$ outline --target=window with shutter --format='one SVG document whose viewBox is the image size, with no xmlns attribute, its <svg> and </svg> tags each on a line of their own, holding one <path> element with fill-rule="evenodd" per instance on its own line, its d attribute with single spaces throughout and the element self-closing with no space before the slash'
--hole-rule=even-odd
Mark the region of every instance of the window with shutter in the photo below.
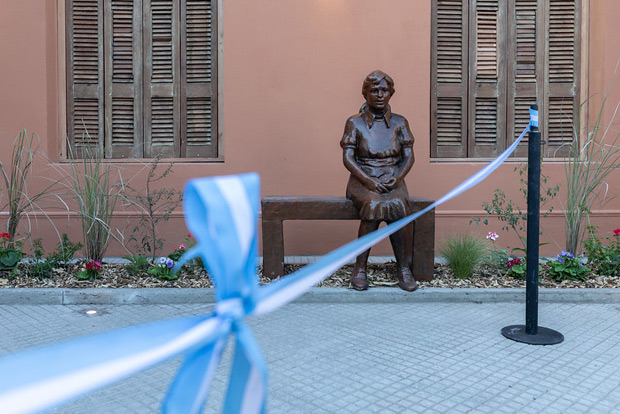
<svg viewBox="0 0 620 414">
<path fill-rule="evenodd" d="M 153 157 L 159 155 L 168 158 L 201 158 L 214 159 L 219 157 L 217 127 L 217 0 L 66 0 L 68 112 L 67 129 L 71 155 L 80 157 L 86 147 L 97 149 L 108 159 Z"/>
<path fill-rule="evenodd" d="M 564 143 L 571 139 L 570 131 L 573 120 L 578 116 L 579 98 L 578 93 L 580 0 L 433 0 L 432 17 L 431 158 L 493 158 L 514 141 L 529 121 L 528 107 L 535 102 L 539 105 L 542 131 L 546 140 L 544 155 L 550 157 L 560 155 L 565 151 Z M 526 155 L 526 141 L 514 152 L 517 157 Z"/>
</svg>

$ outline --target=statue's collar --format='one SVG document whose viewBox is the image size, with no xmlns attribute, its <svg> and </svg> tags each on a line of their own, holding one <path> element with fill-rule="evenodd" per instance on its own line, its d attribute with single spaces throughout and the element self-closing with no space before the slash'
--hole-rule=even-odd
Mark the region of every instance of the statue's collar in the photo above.
<svg viewBox="0 0 620 414">
<path fill-rule="evenodd" d="M 381 115 L 376 115 L 371 112 L 367 104 L 366 103 L 361 106 L 360 112 L 369 129 L 372 128 L 373 124 L 376 119 L 385 119 L 386 126 L 390 129 L 391 113 L 391 109 L 389 105 L 387 107 L 385 112 Z"/>
</svg>

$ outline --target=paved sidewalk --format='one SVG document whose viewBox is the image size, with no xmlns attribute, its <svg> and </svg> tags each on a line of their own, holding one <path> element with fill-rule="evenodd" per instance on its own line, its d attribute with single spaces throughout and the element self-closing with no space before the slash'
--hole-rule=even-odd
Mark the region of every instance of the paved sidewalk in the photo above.
<svg viewBox="0 0 620 414">
<path fill-rule="evenodd" d="M 330 289 L 318 290 L 312 303 L 291 304 L 268 315 L 248 320 L 266 357 L 270 375 L 268 413 L 540 413 L 599 413 L 620 412 L 620 306 L 615 293 L 593 292 L 582 295 L 589 303 L 572 303 L 581 301 L 540 300 L 540 325 L 562 331 L 566 339 L 562 344 L 544 347 L 521 344 L 506 339 L 499 333 L 503 326 L 524 323 L 524 301 L 502 298 L 491 290 L 477 290 L 479 295 L 465 300 L 445 300 L 450 294 L 430 300 L 433 289 L 402 295 L 395 289 L 373 289 L 368 292 L 349 292 L 365 304 L 342 300 L 348 294 L 329 296 Z M 97 305 L 77 304 L 64 305 L 14 304 L 0 305 L 0 354 L 77 336 L 159 319 L 211 312 L 212 304 L 188 303 L 145 305 L 120 305 L 108 302 Z M 53 411 L 57 413 L 155 413 L 180 361 L 173 361 L 84 397 Z M 230 364 L 230 348 L 219 369 L 205 413 L 219 413 Z M 100 311 L 94 317 L 84 314 L 91 307 Z M 465 291 L 455 289 L 454 297 L 466 297 Z"/>
</svg>

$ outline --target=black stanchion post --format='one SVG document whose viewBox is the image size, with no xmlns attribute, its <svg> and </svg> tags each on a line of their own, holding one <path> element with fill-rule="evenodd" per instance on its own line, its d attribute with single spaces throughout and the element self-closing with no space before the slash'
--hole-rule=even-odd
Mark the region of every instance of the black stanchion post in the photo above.
<svg viewBox="0 0 620 414">
<path fill-rule="evenodd" d="M 527 218 L 526 265 L 526 334 L 531 335 L 537 335 L 538 327 L 538 273 L 539 259 L 540 195 L 540 169 L 541 147 L 541 134 L 537 126 L 531 126 L 528 143 L 528 185 L 527 208 Z M 531 109 L 538 110 L 537 105 L 533 105 Z"/>
<path fill-rule="evenodd" d="M 501 332 L 507 338 L 520 342 L 538 345 L 550 345 L 562 342 L 564 338 L 562 334 L 554 330 L 538 326 L 538 285 L 540 212 L 541 134 L 538 128 L 538 106 L 533 104 L 531 108 L 535 113 L 535 122 L 531 122 L 528 144 L 528 165 L 527 228 L 526 283 L 526 325 L 512 325 L 503 328 Z"/>
</svg>

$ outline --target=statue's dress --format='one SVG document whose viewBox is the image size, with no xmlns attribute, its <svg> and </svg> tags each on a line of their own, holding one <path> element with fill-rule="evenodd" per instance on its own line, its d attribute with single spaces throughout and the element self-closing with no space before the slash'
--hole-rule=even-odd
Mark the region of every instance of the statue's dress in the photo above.
<svg viewBox="0 0 620 414">
<path fill-rule="evenodd" d="M 356 162 L 367 175 L 375 178 L 384 183 L 390 178 L 396 176 L 402 162 L 402 150 L 407 147 L 412 148 L 414 140 L 407 121 L 403 116 L 391 113 L 389 106 L 383 116 L 374 116 L 365 104 L 361 109 L 360 113 L 349 118 L 346 123 L 344 133 L 340 144 L 343 149 L 350 148 L 354 150 Z M 409 214 L 408 199 L 408 191 L 404 180 L 390 192 L 382 194 L 370 190 L 366 187 L 355 177 L 351 175 L 347 184 L 346 197 L 352 200 L 360 212 L 360 219 L 371 221 L 384 221 L 391 222 L 399 219 Z"/>
</svg>

